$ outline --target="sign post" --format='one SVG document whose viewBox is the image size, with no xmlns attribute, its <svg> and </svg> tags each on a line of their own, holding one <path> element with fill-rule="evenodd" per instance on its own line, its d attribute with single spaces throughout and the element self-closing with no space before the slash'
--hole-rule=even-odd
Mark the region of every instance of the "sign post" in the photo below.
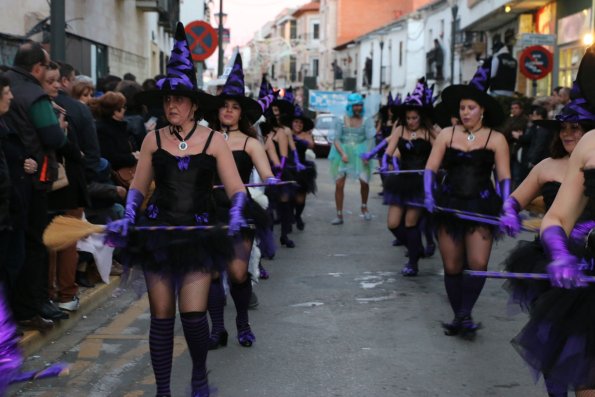
<svg viewBox="0 0 595 397">
<path fill-rule="evenodd" d="M 529 79 L 533 81 L 532 88 L 533 86 L 533 96 L 536 96 L 537 86 L 537 80 L 544 78 L 552 71 L 553 65 L 553 56 L 551 52 L 542 46 L 531 46 L 524 49 L 520 55 L 519 64 L 521 73 Z"/>
</svg>

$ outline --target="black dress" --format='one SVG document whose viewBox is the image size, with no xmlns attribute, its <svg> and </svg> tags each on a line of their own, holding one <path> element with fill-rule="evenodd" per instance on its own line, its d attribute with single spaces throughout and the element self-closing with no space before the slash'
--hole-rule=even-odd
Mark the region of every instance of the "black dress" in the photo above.
<svg viewBox="0 0 595 397">
<path fill-rule="evenodd" d="M 296 170 L 295 177 L 297 184 L 298 182 L 297 190 L 306 193 L 316 193 L 317 189 L 316 181 L 317 175 L 317 171 L 315 163 L 306 159 L 306 151 L 308 148 L 308 143 L 302 140 L 296 140 L 295 142 L 298 155 L 300 162 L 307 168 L 301 172 Z"/>
<path fill-rule="evenodd" d="M 146 270 L 180 275 L 194 271 L 221 271 L 233 257 L 232 239 L 228 236 L 221 219 L 217 219 L 217 210 L 213 195 L 213 183 L 217 170 L 217 161 L 214 157 L 206 153 L 215 131 L 211 132 L 201 153 L 181 157 L 173 155 L 162 148 L 159 131 L 155 131 L 158 149 L 153 153 L 152 159 L 155 185 L 155 189 L 143 216 L 136 225 L 143 226 L 167 225 L 172 226 L 216 226 L 212 229 L 192 231 L 132 231 L 125 254 L 129 262 L 140 265 Z"/>
<path fill-rule="evenodd" d="M 538 233 L 533 241 L 520 240 L 504 262 L 504 270 L 508 272 L 523 273 L 547 273 L 548 260 L 543 249 Z M 549 280 L 509 279 L 503 284 L 503 288 L 509 292 L 509 312 L 513 313 L 518 305 L 522 311 L 529 312 L 536 299 L 543 293 L 552 287 Z M 541 192 L 544 200 L 546 212 L 551 206 L 560 187 L 561 183 L 556 181 L 548 181 L 542 185 Z"/>
<path fill-rule="evenodd" d="M 550 288 L 539 296 L 531 306 L 529 322 L 511 342 L 517 351 L 536 373 L 546 374 L 552 382 L 561 385 L 567 385 L 568 389 L 595 389 L 595 284 L 591 283 L 588 287 L 572 289 Z M 585 186 L 584 194 L 591 199 L 595 198 L 595 169 L 584 169 Z M 587 275 L 593 275 L 593 253 L 589 253 L 585 259 L 586 267 L 584 271 Z M 589 214 L 593 215 L 588 207 Z"/>
<path fill-rule="evenodd" d="M 272 258 L 275 254 L 276 248 L 272 234 L 270 218 L 266 211 L 257 203 L 249 197 L 243 213 L 245 219 L 250 223 L 255 225 L 255 230 L 243 230 L 242 234 L 245 238 L 252 239 L 256 233 L 259 240 L 259 247 L 263 256 Z M 242 150 L 234 150 L 232 153 L 239 174 L 244 184 L 248 184 L 254 166 L 251 157 L 246 151 L 246 146 L 249 139 L 247 136 Z M 224 189 L 215 189 L 213 193 L 217 207 L 218 219 L 227 223 L 229 220 L 229 211 L 231 207 L 231 203 Z M 221 183 L 217 174 L 215 180 L 215 184 L 220 185 Z M 250 197 L 249 190 L 247 195 Z"/>
<path fill-rule="evenodd" d="M 400 174 L 390 174 L 385 178 L 383 200 L 385 205 L 396 205 L 403 206 L 409 202 L 413 202 L 423 204 L 424 195 L 423 178 L 423 173 L 402 173 Z M 432 149 L 432 146 L 429 140 L 429 133 L 425 131 L 425 139 L 421 138 L 407 140 L 403 137 L 404 131 L 404 125 L 403 127 L 397 145 L 400 155 L 400 170 L 423 170 L 426 164 Z"/>
<path fill-rule="evenodd" d="M 501 210 L 502 200 L 495 190 L 491 178 L 495 163 L 495 153 L 487 147 L 492 131 L 490 130 L 485 147 L 468 151 L 459 150 L 452 147 L 452 135 L 450 145 L 446 150 L 442 164 L 442 168 L 446 171 L 446 175 L 438 187 L 438 192 L 436 196 L 436 204 L 441 207 L 493 216 L 497 216 Z M 462 219 L 451 213 L 437 211 L 434 216 L 438 225 L 446 228 L 447 233 L 457 239 L 463 238 L 465 234 L 471 232 L 480 226 L 490 228 L 495 233 L 496 227 L 481 223 Z M 454 127 L 452 133 L 454 137 Z"/>
</svg>

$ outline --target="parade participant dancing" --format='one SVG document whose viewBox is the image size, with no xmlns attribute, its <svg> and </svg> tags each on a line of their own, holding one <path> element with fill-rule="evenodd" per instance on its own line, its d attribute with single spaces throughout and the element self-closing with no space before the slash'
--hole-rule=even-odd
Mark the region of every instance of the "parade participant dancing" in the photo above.
<svg viewBox="0 0 595 397">
<path fill-rule="evenodd" d="M 232 152 L 235 163 L 244 184 L 248 183 L 254 166 L 263 180 L 272 185 L 278 182 L 272 172 L 263 146 L 257 138 L 256 132 L 251 126 L 262 116 L 263 110 L 258 102 L 245 96 L 244 79 L 241 56 L 237 54 L 233 67 L 221 92 L 217 97 L 220 101 L 220 106 L 217 111 L 207 115 L 210 125 L 217 130 L 223 131 L 228 147 Z M 255 234 L 253 230 L 242 231 L 241 238 L 235 242 L 235 258 L 226 266 L 230 282 L 230 292 L 236 308 L 237 338 L 241 346 L 250 347 L 254 343 L 255 337 L 250 327 L 248 309 L 252 292 L 252 283 L 248 273 L 248 263 Z M 208 310 L 212 324 L 209 349 L 214 349 L 227 345 L 228 334 L 224 326 L 225 293 L 221 277 L 213 277 L 209 291 Z M 250 219 L 256 221 L 262 251 L 268 256 L 274 256 L 274 246 L 266 212 L 256 203 L 250 200 L 247 205 Z M 231 204 L 225 192 L 219 189 L 213 193 L 220 211 L 218 218 L 225 219 Z M 218 177 L 214 183 L 219 184 Z"/>
<path fill-rule="evenodd" d="M 589 204 L 595 197 L 595 131 L 595 113 L 593 109 L 595 88 L 592 76 L 595 69 L 595 46 L 591 46 L 582 59 L 576 79 L 581 94 L 587 101 L 574 101 L 573 109 L 580 114 L 581 119 L 577 122 L 582 130 L 592 129 L 580 141 L 571 155 L 561 187 L 551 207 L 542 220 L 541 229 L 541 241 L 548 260 L 547 271 L 553 288 L 547 290 L 532 305 L 529 322 L 511 342 L 535 373 L 543 373 L 550 387 L 556 385 L 553 396 L 565 396 L 568 390 L 575 390 L 577 397 L 595 396 L 595 284 L 586 285 L 581 279 L 584 274 L 593 275 L 595 223 L 591 222 L 590 227 L 573 228 Z M 582 246 L 588 234 L 588 258 L 584 261 L 571 253 L 571 240 L 582 240 Z"/>
<path fill-rule="evenodd" d="M 304 230 L 305 224 L 302 217 L 306 202 L 306 197 L 308 193 L 316 193 L 317 188 L 316 183 L 317 172 L 315 163 L 306 159 L 306 150 L 314 148 L 314 142 L 311 131 L 314 127 L 313 121 L 304 115 L 300 107 L 296 104 L 293 116 L 283 117 L 283 124 L 290 125 L 293 135 L 293 139 L 296 145 L 299 162 L 305 166 L 305 169 L 296 172 L 296 181 L 298 184 L 296 188 L 293 204 L 295 224 L 298 230 Z"/>
<path fill-rule="evenodd" d="M 183 25 L 178 23 L 172 52 L 167 68 L 167 76 L 157 82 L 158 89 L 136 94 L 140 103 L 151 104 L 161 103 L 169 125 L 148 134 L 143 142 L 135 176 L 128 194 L 124 218 L 110 223 L 107 228 L 107 242 L 113 245 L 124 246 L 129 263 L 142 265 L 148 291 L 151 316 L 149 343 L 158 396 L 171 396 L 170 385 L 176 304 L 177 299 L 184 334 L 192 360 L 192 397 L 209 395 L 206 364 L 209 341 L 209 331 L 206 313 L 212 271 L 222 271 L 233 257 L 232 239 L 227 234 L 236 234 L 247 225 L 242 214 L 247 198 L 247 194 L 223 135 L 197 123 L 207 104 L 217 101 L 213 97 L 199 90 L 196 84 L 196 72 L 190 56 Z M 213 179 L 218 174 L 231 201 L 229 230 L 219 227 L 212 195 Z M 206 227 L 198 231 L 175 230 L 143 232 L 133 230 L 134 224 Z M 137 215 L 153 178 L 156 186 L 143 217 L 137 223 Z"/>
<path fill-rule="evenodd" d="M 464 210 L 493 216 L 499 214 L 502 200 L 496 193 L 491 178 L 494 165 L 500 178 L 500 189 L 504 199 L 510 194 L 510 170 L 508 148 L 505 137 L 493 128 L 501 124 L 505 116 L 498 102 L 486 93 L 489 86 L 489 62 L 485 62 L 478 70 L 469 85 L 451 85 L 442 92 L 442 101 L 449 107 L 452 115 L 458 110 L 462 124 L 442 130 L 434 143 L 424 174 L 425 206 L 430 213 L 435 211 L 434 189 L 436 173 L 441 165 L 447 173 L 437 192 L 436 202 L 439 206 L 457 210 Z M 479 327 L 472 319 L 472 310 L 484 286 L 485 279 L 466 276 L 462 274 L 465 265 L 474 270 L 486 270 L 489 258 L 495 230 L 483 223 L 459 219 L 451 213 L 436 212 L 435 219 L 437 224 L 439 249 L 443 260 L 445 287 L 454 316 L 453 322 L 443 324 L 446 335 L 473 336 Z"/>
<path fill-rule="evenodd" d="M 424 168 L 432 149 L 433 135 L 433 124 L 430 118 L 429 112 L 432 106 L 432 94 L 427 95 L 425 79 L 421 79 L 412 94 L 408 95 L 403 103 L 395 109 L 398 120 L 395 126 L 381 164 L 381 172 L 388 172 L 389 164 L 393 164 L 394 171 L 420 170 Z M 423 208 L 410 206 L 409 203 L 423 204 L 424 195 L 422 175 L 413 173 L 401 173 L 399 174 L 390 174 L 386 177 L 384 186 L 384 204 L 389 205 L 387 217 L 387 227 L 399 242 L 403 242 L 407 248 L 409 259 L 400 273 L 404 276 L 416 276 L 418 272 L 418 259 L 423 256 L 422 235 L 419 224 Z"/>
<path fill-rule="evenodd" d="M 364 117 L 364 101 L 362 95 L 358 93 L 353 93 L 348 96 L 347 114 L 343 119 L 338 121 L 335 127 L 335 138 L 328 157 L 330 164 L 330 172 L 335 182 L 335 194 L 336 216 L 330 224 L 339 225 L 344 223 L 343 214 L 344 189 L 347 176 L 358 178 L 360 182 L 361 211 L 363 217 L 367 222 L 373 218 L 368 210 L 367 205 L 371 172 L 370 162 L 360 157 L 371 148 L 375 134 L 375 130 L 372 119 Z"/>
<path fill-rule="evenodd" d="M 513 238 L 521 231 L 522 223 L 519 213 L 537 197 L 542 195 L 546 212 L 550 208 L 557 194 L 567 169 L 569 158 L 580 139 L 590 128 L 589 120 L 595 117 L 584 105 L 584 100 L 580 95 L 576 95 L 570 103 L 564 107 L 554 120 L 538 120 L 534 122 L 556 133 L 550 147 L 551 156 L 538 163 L 531 171 L 521 184 L 509 197 L 503 205 L 503 212 L 500 218 L 500 230 Z M 522 242 L 512 251 L 505 262 L 505 271 L 519 273 L 545 273 L 548 262 L 542 247 L 539 237 L 530 243 Z M 529 311 L 534 302 L 549 285 L 548 281 L 542 281 L 518 279 L 511 279 L 506 282 L 506 287 L 511 295 L 511 302 L 519 304 L 523 310 Z M 579 94 L 578 87 L 574 86 L 573 93 Z M 590 215 L 586 213 L 582 217 Z"/>
<path fill-rule="evenodd" d="M 268 116 L 266 122 L 259 124 L 265 140 L 265 148 L 270 161 L 275 172 L 275 176 L 283 181 L 290 181 L 295 180 L 295 176 L 296 168 L 290 168 L 288 161 L 289 144 L 286 133 L 282 130 L 286 128 L 277 123 L 277 119 L 273 116 Z M 291 205 L 291 201 L 295 190 L 290 186 L 283 186 L 275 189 L 266 188 L 266 194 L 269 199 L 269 209 L 272 214 L 275 207 L 279 218 L 281 229 L 280 243 L 288 248 L 295 248 L 295 243 L 288 236 L 291 231 L 293 220 Z"/>
</svg>

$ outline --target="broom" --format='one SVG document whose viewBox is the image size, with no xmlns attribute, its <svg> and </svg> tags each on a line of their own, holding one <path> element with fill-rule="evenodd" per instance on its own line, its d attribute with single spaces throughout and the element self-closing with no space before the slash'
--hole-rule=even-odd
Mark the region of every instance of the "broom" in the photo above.
<svg viewBox="0 0 595 397">
<path fill-rule="evenodd" d="M 105 231 L 107 225 L 98 225 L 92 224 L 84 220 L 66 216 L 56 216 L 43 232 L 43 240 L 44 244 L 48 249 L 58 251 L 75 244 L 78 240 L 83 239 L 94 233 L 101 233 Z M 204 226 L 165 226 L 144 226 L 134 227 L 133 229 L 139 231 L 191 231 L 212 229 L 218 227 L 210 225 Z M 253 229 L 256 227 L 252 224 L 248 224 L 248 228 Z M 225 229 L 229 226 L 219 226 Z"/>
</svg>

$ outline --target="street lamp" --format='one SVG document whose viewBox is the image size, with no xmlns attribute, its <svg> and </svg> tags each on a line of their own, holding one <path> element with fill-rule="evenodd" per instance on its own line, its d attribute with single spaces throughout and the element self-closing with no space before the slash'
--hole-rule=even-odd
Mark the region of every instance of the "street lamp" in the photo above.
<svg viewBox="0 0 595 397">
<path fill-rule="evenodd" d="M 450 83 L 454 85 L 454 57 L 455 47 L 456 27 L 456 23 L 458 11 L 458 7 L 457 0 L 450 0 L 449 3 L 451 6 L 452 17 L 451 34 L 451 46 L 450 61 L 451 65 L 450 79 Z"/>
<path fill-rule="evenodd" d="M 214 14 L 216 21 L 218 25 L 218 76 L 222 76 L 224 67 L 223 62 L 224 62 L 223 40 L 224 25 L 226 21 L 227 14 L 223 13 L 223 0 L 220 0 L 219 5 L 219 12 Z"/>
</svg>

